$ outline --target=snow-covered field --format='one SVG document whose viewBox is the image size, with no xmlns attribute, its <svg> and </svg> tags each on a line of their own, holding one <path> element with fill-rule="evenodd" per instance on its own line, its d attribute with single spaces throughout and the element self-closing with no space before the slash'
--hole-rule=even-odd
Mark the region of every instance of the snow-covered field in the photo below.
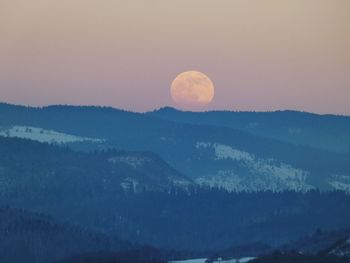
<svg viewBox="0 0 350 263">
<path fill-rule="evenodd" d="M 41 128 L 36 127 L 24 126 L 13 126 L 11 127 L 0 127 L 0 136 L 6 137 L 10 137 L 28 139 L 37 141 L 41 142 L 61 144 L 76 142 L 90 141 L 91 142 L 100 142 L 104 140 L 98 139 L 81 137 L 62 133 L 50 130 L 46 130 Z"/>
<path fill-rule="evenodd" d="M 348 193 L 350 193 L 350 178 L 349 176 L 341 175 L 333 175 L 329 181 L 328 182 L 334 189 L 347 192 Z"/>
<path fill-rule="evenodd" d="M 197 259 L 191 259 L 176 261 L 170 261 L 167 263 L 204 263 L 208 262 L 208 259 L 206 258 L 199 258 Z"/>
<path fill-rule="evenodd" d="M 217 263 L 246 263 L 251 261 L 256 258 L 254 257 L 243 257 L 245 258 L 234 259 L 236 258 L 225 260 L 218 259 L 216 260 L 212 261 L 207 258 L 191 259 L 184 260 L 178 261 L 170 261 L 167 263 L 210 263 L 208 262 Z"/>
</svg>

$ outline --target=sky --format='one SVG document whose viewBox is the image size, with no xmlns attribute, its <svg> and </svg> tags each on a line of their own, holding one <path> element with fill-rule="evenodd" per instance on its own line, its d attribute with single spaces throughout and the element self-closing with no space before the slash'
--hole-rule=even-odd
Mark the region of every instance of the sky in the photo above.
<svg viewBox="0 0 350 263">
<path fill-rule="evenodd" d="M 124 0 L 0 0 L 0 101 L 11 103 L 38 106 L 53 104 L 104 105 L 136 111 L 146 111 L 165 106 L 175 106 L 170 95 L 170 84 L 179 73 L 188 70 L 198 70 L 208 75 L 215 85 L 215 98 L 204 110 L 234 110 L 267 111 L 289 109 L 313 112 L 350 115 L 350 1 L 346 0 L 178 0 Z"/>
</svg>

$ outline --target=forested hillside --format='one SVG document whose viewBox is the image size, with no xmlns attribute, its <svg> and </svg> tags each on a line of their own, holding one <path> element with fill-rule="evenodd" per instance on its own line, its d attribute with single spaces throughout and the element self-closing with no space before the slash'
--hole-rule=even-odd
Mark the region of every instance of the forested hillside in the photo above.
<svg viewBox="0 0 350 263">
<path fill-rule="evenodd" d="M 0 262 L 23 263 L 44 263 L 51 262 L 79 253 L 85 253 L 94 251 L 109 250 L 119 251 L 133 248 L 130 243 L 121 241 L 117 238 L 91 232 L 79 227 L 71 225 L 58 223 L 52 218 L 42 214 L 32 213 L 17 209 L 12 209 L 8 207 L 0 207 Z"/>
</svg>

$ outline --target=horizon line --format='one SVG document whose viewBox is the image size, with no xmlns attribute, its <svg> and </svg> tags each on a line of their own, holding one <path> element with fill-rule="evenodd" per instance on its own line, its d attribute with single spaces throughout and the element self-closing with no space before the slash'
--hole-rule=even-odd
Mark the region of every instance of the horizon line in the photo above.
<svg viewBox="0 0 350 263">
<path fill-rule="evenodd" d="M 213 109 L 198 111 L 189 110 L 177 108 L 173 106 L 166 105 L 154 108 L 150 110 L 142 111 L 127 109 L 122 108 L 109 105 L 85 104 L 55 104 L 37 105 L 10 103 L 11 102 L 0 101 L 0 105 L 5 105 L 17 107 L 23 107 L 37 109 L 43 109 L 53 107 L 84 107 L 89 108 L 87 107 L 98 108 L 107 108 L 132 113 L 145 114 L 162 110 L 167 109 L 173 110 L 178 112 L 187 113 L 200 113 L 221 112 L 244 113 L 267 113 L 288 112 L 292 112 L 309 114 L 323 116 L 350 117 L 350 115 L 333 113 L 321 113 L 302 110 L 285 108 L 286 109 L 262 110 L 245 110 L 223 109 Z"/>
</svg>

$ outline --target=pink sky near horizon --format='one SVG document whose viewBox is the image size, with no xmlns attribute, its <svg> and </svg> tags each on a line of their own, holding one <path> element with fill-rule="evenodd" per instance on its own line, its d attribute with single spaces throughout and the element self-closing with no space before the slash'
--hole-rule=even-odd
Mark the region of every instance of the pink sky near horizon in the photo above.
<svg viewBox="0 0 350 263">
<path fill-rule="evenodd" d="M 105 0 L 5 0 L 0 2 L 0 101 L 28 105 L 70 104 L 77 105 L 103 105 L 137 111 L 145 111 L 164 106 L 175 106 L 170 97 L 170 84 L 181 71 L 194 70 L 202 71 L 210 77 L 216 87 L 214 100 L 205 110 L 215 109 L 264 111 L 290 109 L 321 113 L 350 114 L 350 0 L 264 0 L 181 0 L 175 1 L 153 0 L 142 1 L 130 0 L 121 1 Z"/>
</svg>

